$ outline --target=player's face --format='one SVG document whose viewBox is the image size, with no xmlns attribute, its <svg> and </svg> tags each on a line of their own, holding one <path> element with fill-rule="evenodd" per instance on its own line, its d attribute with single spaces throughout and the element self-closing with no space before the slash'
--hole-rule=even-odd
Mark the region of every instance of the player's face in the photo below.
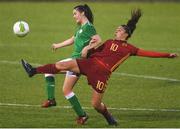
<svg viewBox="0 0 180 129">
<path fill-rule="evenodd" d="M 76 23 L 81 24 L 83 13 L 79 12 L 78 10 L 74 9 L 73 12 L 73 18 L 75 19 Z"/>
<path fill-rule="evenodd" d="M 122 26 L 121 26 L 117 28 L 115 32 L 115 38 L 118 40 L 125 40 L 128 35 L 125 30 Z"/>
</svg>

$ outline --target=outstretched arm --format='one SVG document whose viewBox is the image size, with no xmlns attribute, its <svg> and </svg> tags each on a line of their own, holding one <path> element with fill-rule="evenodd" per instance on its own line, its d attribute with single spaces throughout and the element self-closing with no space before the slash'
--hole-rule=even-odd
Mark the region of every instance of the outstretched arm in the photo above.
<svg viewBox="0 0 180 129">
<path fill-rule="evenodd" d="M 135 55 L 140 56 L 146 57 L 159 58 L 174 58 L 179 56 L 175 53 L 165 53 L 159 52 L 149 51 L 141 49 L 138 49 L 137 54 Z"/>
<path fill-rule="evenodd" d="M 56 49 L 60 48 L 71 45 L 74 43 L 74 36 L 72 36 L 72 37 L 60 43 L 56 43 L 52 44 L 52 47 L 53 51 L 58 50 Z"/>
</svg>

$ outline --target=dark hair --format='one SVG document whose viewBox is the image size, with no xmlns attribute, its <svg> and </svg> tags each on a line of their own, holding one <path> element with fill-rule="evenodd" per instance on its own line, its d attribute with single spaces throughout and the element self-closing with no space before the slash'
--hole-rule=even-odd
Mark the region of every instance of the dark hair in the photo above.
<svg viewBox="0 0 180 129">
<path fill-rule="evenodd" d="M 128 32 L 128 35 L 127 40 L 130 36 L 131 38 L 131 36 L 136 28 L 136 25 L 138 21 L 142 14 L 141 9 L 135 9 L 131 11 L 131 18 L 132 19 L 128 20 L 127 25 L 121 25 L 125 30 L 127 34 Z"/>
<path fill-rule="evenodd" d="M 83 4 L 85 5 L 79 5 L 74 7 L 74 9 L 75 9 L 82 13 L 83 11 L 85 15 L 89 21 L 90 22 L 93 24 L 94 18 L 92 12 L 90 8 L 87 4 Z"/>
</svg>

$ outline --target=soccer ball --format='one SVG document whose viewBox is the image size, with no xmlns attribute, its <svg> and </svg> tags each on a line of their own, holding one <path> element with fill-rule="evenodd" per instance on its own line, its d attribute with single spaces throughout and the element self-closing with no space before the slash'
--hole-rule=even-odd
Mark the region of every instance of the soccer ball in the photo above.
<svg viewBox="0 0 180 129">
<path fill-rule="evenodd" d="M 23 37 L 28 34 L 29 30 L 29 26 L 28 23 L 27 23 L 24 21 L 18 21 L 14 24 L 13 29 L 14 34 L 15 34 L 20 37 Z"/>
</svg>

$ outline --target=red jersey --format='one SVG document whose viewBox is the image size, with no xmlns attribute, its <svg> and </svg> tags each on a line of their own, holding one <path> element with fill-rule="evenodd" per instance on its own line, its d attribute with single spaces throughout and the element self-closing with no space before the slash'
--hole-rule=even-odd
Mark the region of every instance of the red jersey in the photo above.
<svg viewBox="0 0 180 129">
<path fill-rule="evenodd" d="M 106 88 L 107 80 L 109 79 L 111 72 L 115 70 L 118 66 L 130 56 L 134 55 L 146 57 L 160 58 L 173 58 L 177 56 L 170 53 L 164 53 L 149 51 L 137 48 L 134 46 L 130 44 L 125 41 L 113 40 L 107 40 L 103 45 L 96 49 L 90 52 L 91 54 L 89 58 L 80 59 L 76 59 L 80 73 L 86 76 L 87 76 L 88 82 L 98 93 L 102 93 L 104 92 Z M 55 64 L 47 64 L 49 65 L 41 66 L 36 68 L 36 73 L 48 73 L 55 74 L 60 72 L 61 70 L 57 68 Z M 69 67 L 67 67 L 67 71 L 68 70 L 72 69 Z"/>
<path fill-rule="evenodd" d="M 104 44 L 94 51 L 90 56 L 90 58 L 94 58 L 98 60 L 97 61 L 107 69 L 112 72 L 113 71 L 124 61 L 130 56 L 135 55 L 137 54 L 138 48 L 130 44 L 125 41 L 117 40 L 107 40 Z"/>
<path fill-rule="evenodd" d="M 96 49 L 90 51 L 91 56 L 90 54 L 89 58 L 80 59 L 76 59 L 81 75 L 82 74 L 86 76 L 87 76 L 88 84 L 92 85 L 93 89 L 97 91 L 98 93 L 102 93 L 105 91 L 107 83 L 108 78 L 109 79 L 111 72 L 115 70 L 118 66 L 130 56 L 134 55 L 146 57 L 151 57 L 155 58 L 164 57 L 171 57 L 169 53 L 162 53 L 158 52 L 148 51 L 141 49 L 137 48 L 134 46 L 130 44 L 129 44 L 125 41 L 111 40 L 107 40 L 103 45 Z"/>
</svg>

